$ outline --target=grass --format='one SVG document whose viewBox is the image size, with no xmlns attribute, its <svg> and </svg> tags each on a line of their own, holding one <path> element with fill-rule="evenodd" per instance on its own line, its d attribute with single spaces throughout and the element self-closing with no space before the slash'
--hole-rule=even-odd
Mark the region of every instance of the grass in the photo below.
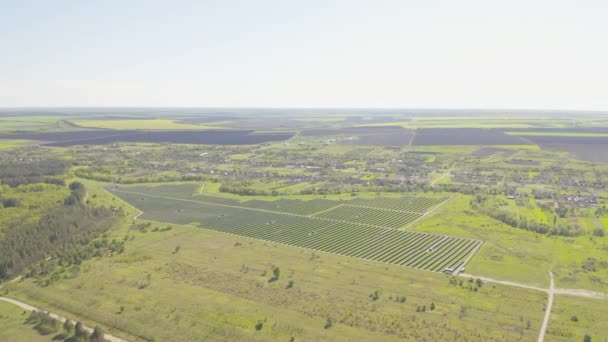
<svg viewBox="0 0 608 342">
<path fill-rule="evenodd" d="M 233 154 L 228 157 L 232 160 L 247 160 L 255 156 L 254 154 L 250 153 L 241 153 L 239 154 Z"/>
<path fill-rule="evenodd" d="M 27 312 L 15 305 L 0 300 L 0 341 L 23 342 L 48 342 L 52 341 L 52 335 L 46 336 L 41 335 L 33 329 L 31 325 L 26 325 L 25 321 L 29 315 Z"/>
<path fill-rule="evenodd" d="M 285 186 L 275 188 L 274 190 L 281 191 L 279 192 L 286 193 L 298 193 L 302 190 L 312 187 L 318 186 L 318 184 L 312 184 L 308 182 L 299 182 L 301 183 L 297 183 Z"/>
<path fill-rule="evenodd" d="M 461 339 L 474 336 L 507 340 L 534 338 L 540 325 L 544 295 L 537 292 L 502 286 L 484 286 L 477 292 L 449 284 L 448 276 L 324 254 L 316 254 L 310 252 L 187 227 L 175 226 L 167 232 L 116 231 L 116 237 L 133 236 L 126 244 L 127 254 L 85 262 L 81 267 L 81 274 L 73 279 L 64 279 L 46 288 L 41 288 L 28 281 L 12 286 L 10 294 L 48 308 L 80 317 L 87 322 L 99 322 L 114 333 L 118 327 L 126 337 L 153 337 L 157 340 L 289 340 L 292 336 L 299 340 L 387 340 L 405 339 L 448 340 L 457 336 Z M 280 279 L 268 282 L 273 267 L 281 268 Z M 427 306 L 427 313 L 416 313 L 416 307 Z M 379 300 L 371 300 L 369 295 L 378 290 Z M 330 329 L 323 328 L 328 318 L 334 322 Z M 255 327 L 259 321 L 264 324 L 258 332 Z M 433 312 L 428 309 L 432 302 L 437 307 Z M 531 329 L 524 328 L 528 319 L 531 323 Z M 405 296 L 405 303 L 394 300 Z M 180 246 L 179 252 L 174 254 L 176 246 Z M 291 280 L 294 286 L 286 288 Z"/>
<path fill-rule="evenodd" d="M 31 142 L 27 140 L 7 139 L 0 139 L 0 151 L 3 150 L 11 150 L 17 148 L 26 144 L 31 143 Z"/>
<path fill-rule="evenodd" d="M 555 298 L 550 321 L 545 339 L 546 342 L 555 341 L 583 341 L 584 336 L 588 335 L 592 337 L 592 341 L 602 341 L 608 334 L 608 324 L 606 324 L 606 317 L 608 317 L 608 308 L 607 301 L 601 301 L 590 299 L 557 295 Z"/>
<path fill-rule="evenodd" d="M 141 120 L 77 120 L 71 121 L 75 124 L 82 127 L 112 129 L 152 129 L 163 130 L 182 129 L 186 130 L 203 129 L 217 129 L 219 128 L 213 125 L 221 123 L 220 122 L 208 123 L 204 125 L 188 124 L 181 124 L 173 120 L 163 119 L 143 119 Z"/>
<path fill-rule="evenodd" d="M 23 223 L 38 219 L 41 212 L 47 207 L 63 201 L 63 199 L 69 195 L 69 190 L 65 187 L 55 185 L 41 184 L 39 185 L 23 185 L 17 188 L 4 187 L 0 187 L 0 196 L 7 198 L 15 198 L 19 200 L 21 204 L 17 207 L 5 208 L 0 208 L 0 232 L 8 223 L 26 218 Z"/>
<path fill-rule="evenodd" d="M 462 195 L 451 201 L 439 211 L 432 214 L 424 220 L 409 229 L 412 230 L 472 238 L 483 240 L 484 244 L 468 264 L 467 273 L 503 280 L 509 280 L 544 287 L 549 287 L 548 272 L 552 270 L 555 275 L 556 287 L 581 288 L 608 292 L 608 269 L 598 263 L 594 272 L 588 272 L 582 266 L 591 258 L 606 260 L 608 245 L 608 238 L 591 238 L 587 236 L 571 237 L 546 236 L 508 226 L 498 221 L 472 211 L 468 203 L 471 197 Z"/>
<path fill-rule="evenodd" d="M 485 285 L 477 291 L 470 291 L 466 282 L 461 286 L 449 284 L 449 276 L 282 246 L 174 224 L 170 231 L 154 232 L 152 228 L 168 226 L 160 223 L 153 223 L 145 233 L 122 226 L 111 231 L 109 238 L 126 239 L 126 252 L 120 255 L 89 260 L 80 265 L 80 272 L 77 277 L 60 276 L 60 280 L 47 287 L 39 287 L 29 280 L 10 285 L 9 295 L 94 326 L 99 324 L 107 331 L 134 341 L 153 338 L 160 340 L 289 340 L 292 336 L 297 340 L 436 340 L 469 339 L 530 340 L 536 337 L 540 324 L 545 297 L 542 293 L 510 287 Z M 85 181 L 90 194 L 97 204 L 123 206 L 130 218 L 136 211 L 98 188 L 104 183 Z M 273 267 L 280 267 L 280 279 L 269 282 Z M 328 318 L 334 323 L 328 330 L 324 328 Z M 415 312 L 420 306 L 426 306 L 426 313 Z M 377 301 L 369 298 L 377 290 L 379 295 Z M 432 311 L 428 309 L 432 302 L 437 308 Z M 255 330 L 260 321 L 262 330 Z"/>
</svg>

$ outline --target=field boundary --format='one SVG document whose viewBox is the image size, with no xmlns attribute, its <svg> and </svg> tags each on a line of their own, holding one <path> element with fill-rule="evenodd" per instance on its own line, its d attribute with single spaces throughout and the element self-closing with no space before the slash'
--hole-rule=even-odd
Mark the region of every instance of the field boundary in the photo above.
<svg viewBox="0 0 608 342">
<path fill-rule="evenodd" d="M 376 260 L 367 258 L 332 252 L 330 252 L 312 248 L 304 247 L 286 243 L 268 240 L 241 235 L 233 233 L 216 230 L 204 227 L 204 225 L 197 226 L 186 224 L 179 224 L 162 221 L 147 219 L 139 219 L 137 220 L 144 221 L 165 224 L 172 224 L 178 226 L 201 229 L 220 234 L 224 234 L 240 238 L 247 239 L 263 243 L 280 245 L 304 250 L 316 253 L 320 253 L 343 257 L 352 258 L 360 260 L 388 265 L 421 271 L 441 274 L 441 271 L 434 271 L 416 267 Z M 445 237 L 453 237 L 451 236 L 445 235 Z M 461 239 L 468 240 L 465 238 L 458 238 Z M 432 235 L 438 235 L 437 233 Z M 478 239 L 473 241 L 479 241 Z M 422 234 L 428 234 L 426 233 L 421 233 Z"/>
<path fill-rule="evenodd" d="M 434 208 L 429 211 L 426 212 L 411 222 L 400 228 L 398 229 L 402 230 L 405 230 L 410 228 L 426 217 L 442 207 L 453 199 L 454 199 L 454 196 L 450 196 L 448 199 L 439 204 Z M 481 240 L 476 240 L 479 241 L 483 241 Z M 448 236 L 450 235 L 446 235 L 444 236 Z M 474 240 L 476 239 L 472 239 L 470 240 Z"/>
<path fill-rule="evenodd" d="M 483 240 L 480 240 L 480 243 L 471 251 L 469 255 L 458 268 L 454 271 L 454 275 L 456 276 L 460 273 L 463 268 L 465 268 L 468 263 L 478 251 L 480 249 L 484 242 Z"/>
<path fill-rule="evenodd" d="M 341 207 L 346 205 L 348 204 L 342 203 L 336 206 L 325 209 L 314 213 L 306 216 L 308 217 L 315 218 L 319 218 L 314 215 L 318 215 L 323 213 L 328 212 L 339 207 Z"/>
</svg>

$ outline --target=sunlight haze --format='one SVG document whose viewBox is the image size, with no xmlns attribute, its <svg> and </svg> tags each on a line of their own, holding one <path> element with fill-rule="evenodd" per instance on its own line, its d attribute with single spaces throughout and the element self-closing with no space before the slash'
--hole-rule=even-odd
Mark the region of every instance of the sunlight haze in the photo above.
<svg viewBox="0 0 608 342">
<path fill-rule="evenodd" d="M 602 1 L 520 1 L 498 2 L 470 1 L 106 1 L 35 1 L 3 2 L 0 13 L 0 106 L 137 106 L 358 107 L 458 108 L 536 108 L 608 110 L 605 82 L 608 78 L 607 7 Z"/>
</svg>

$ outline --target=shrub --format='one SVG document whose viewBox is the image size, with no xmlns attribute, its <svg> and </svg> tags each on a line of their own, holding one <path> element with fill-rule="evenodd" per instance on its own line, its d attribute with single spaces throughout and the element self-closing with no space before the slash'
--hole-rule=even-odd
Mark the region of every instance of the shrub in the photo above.
<svg viewBox="0 0 608 342">
<path fill-rule="evenodd" d="M 604 237 L 605 235 L 605 231 L 602 227 L 598 227 L 594 229 L 593 234 L 595 236 L 600 237 Z"/>
<path fill-rule="evenodd" d="M 328 317 L 324 326 L 324 329 L 328 329 L 332 327 L 333 326 L 333 322 L 331 318 L 329 317 Z"/>
</svg>

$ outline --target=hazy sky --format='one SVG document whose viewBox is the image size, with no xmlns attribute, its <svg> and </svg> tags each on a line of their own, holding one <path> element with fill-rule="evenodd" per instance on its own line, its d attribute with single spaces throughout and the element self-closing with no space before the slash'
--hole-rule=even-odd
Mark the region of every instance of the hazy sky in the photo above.
<svg viewBox="0 0 608 342">
<path fill-rule="evenodd" d="M 608 1 L 515 0 L 385 1 L 282 0 L 278 1 L 166 1 L 0 0 L 0 107 L 13 106 L 219 106 L 366 107 L 567 108 L 608 110 Z"/>
</svg>

